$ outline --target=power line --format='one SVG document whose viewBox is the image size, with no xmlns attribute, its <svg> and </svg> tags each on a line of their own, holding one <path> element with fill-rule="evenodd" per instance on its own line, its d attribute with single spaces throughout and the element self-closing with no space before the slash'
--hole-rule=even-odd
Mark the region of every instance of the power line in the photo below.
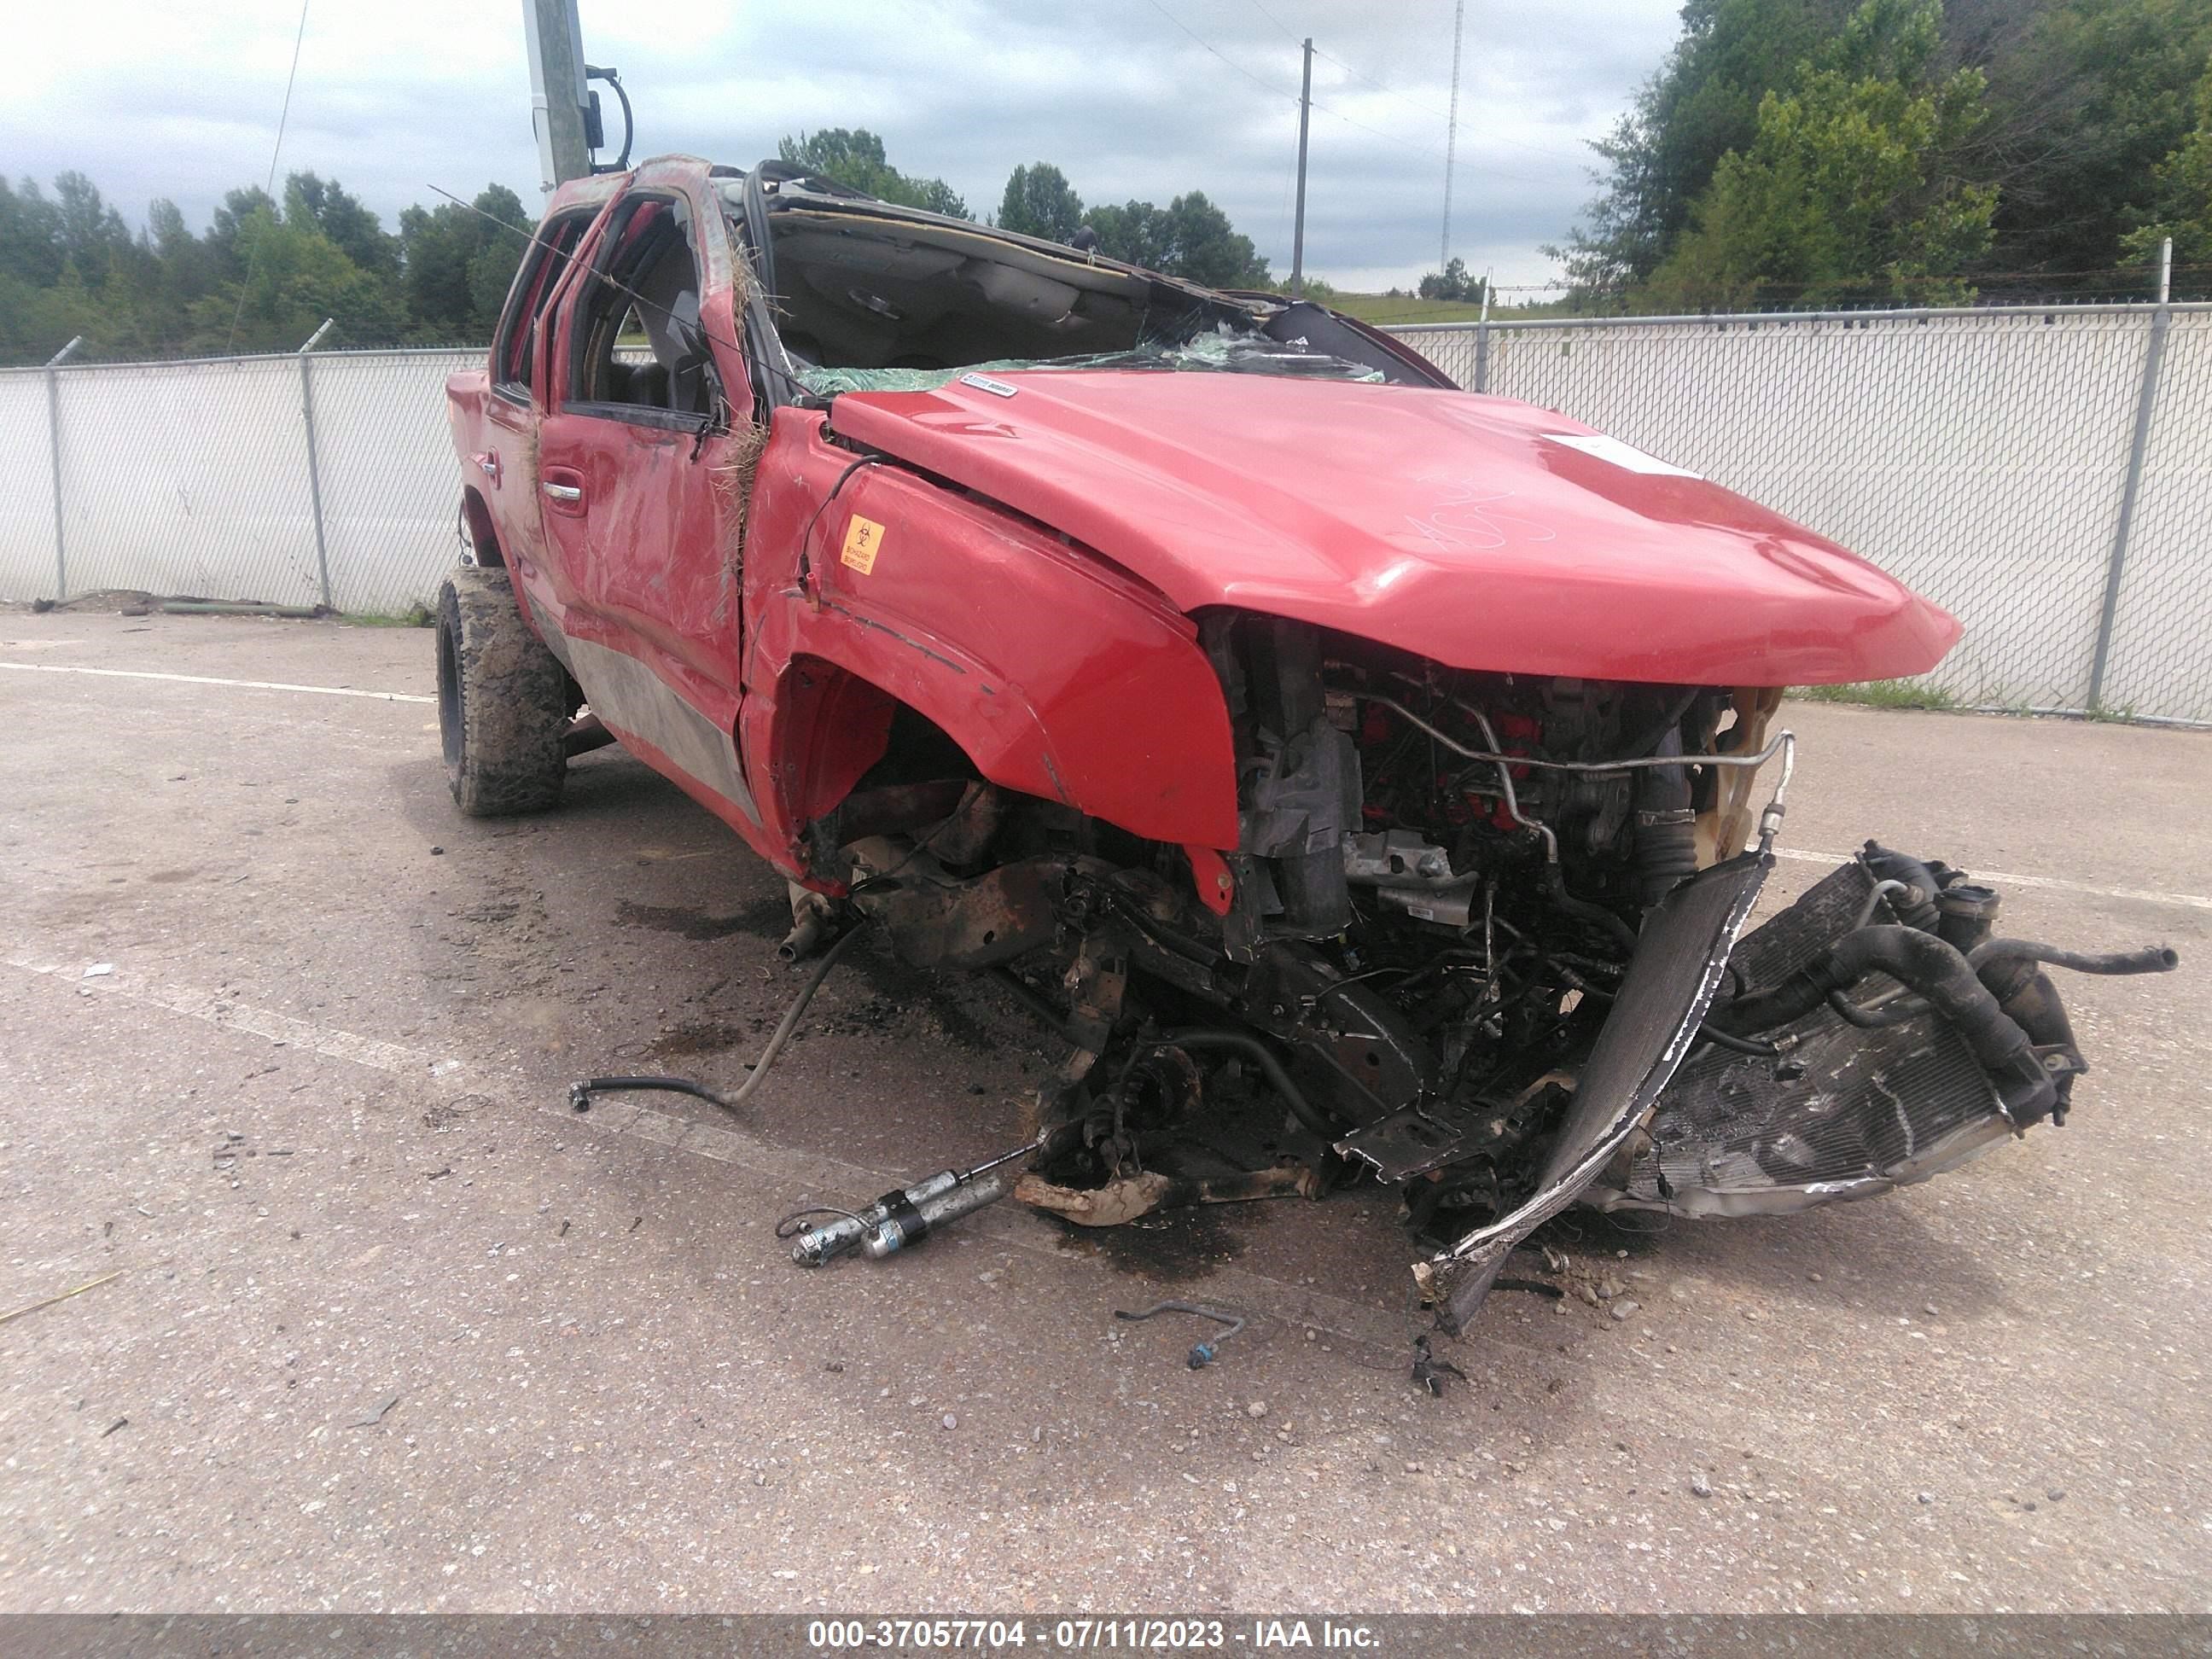
<svg viewBox="0 0 2212 1659">
<path fill-rule="evenodd" d="M 273 188 L 299 63 L 310 0 L 302 0 L 295 44 L 264 192 L 273 201 Z M 228 355 L 234 346 L 236 332 L 257 264 L 260 235 L 257 235 L 249 251 L 249 263 L 226 344 L 225 355 Z"/>
<path fill-rule="evenodd" d="M 1301 101 L 1297 94 L 1283 89 L 1237 64 L 1186 25 L 1158 0 L 1147 0 L 1152 9 L 1217 59 L 1263 90 L 1293 104 Z M 1401 137 L 1370 126 L 1315 100 L 1310 106 L 1350 126 L 1424 155 L 1434 152 L 1434 145 L 1419 146 Z"/>
<path fill-rule="evenodd" d="M 1411 107 L 1439 120 L 1448 119 L 1445 112 L 1434 109 L 1369 76 L 1341 59 L 1316 47 L 1316 54 L 1342 70 L 1352 78 L 1387 95 L 1396 99 Z"/>
<path fill-rule="evenodd" d="M 1254 9 L 1259 11 L 1264 18 L 1287 39 L 1294 42 L 1302 44 L 1303 38 L 1291 30 L 1257 0 L 1251 0 Z"/>
<path fill-rule="evenodd" d="M 1183 23 L 1158 0 L 1148 0 L 1153 9 L 1187 36 L 1221 62 L 1250 82 L 1274 95 L 1293 102 L 1298 101 L 1297 94 L 1285 91 L 1260 77 L 1230 58 Z"/>
<path fill-rule="evenodd" d="M 1355 66 L 1316 46 L 1315 54 L 1363 84 L 1440 122 L 1449 122 L 1452 117 L 1362 71 Z M 1543 145 L 1534 144 L 1498 133 L 1486 132 L 1480 135 L 1490 142 L 1500 143 L 1533 153 L 1565 160 L 1581 161 L 1584 157 Z M 1250 0 L 1255 9 L 1288 38 L 1297 38 L 1257 0 Z"/>
</svg>

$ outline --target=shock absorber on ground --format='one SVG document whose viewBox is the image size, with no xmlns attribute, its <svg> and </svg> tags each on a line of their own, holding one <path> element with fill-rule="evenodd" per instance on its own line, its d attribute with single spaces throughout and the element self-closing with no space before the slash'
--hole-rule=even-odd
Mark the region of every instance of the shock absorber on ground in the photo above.
<svg viewBox="0 0 2212 1659">
<path fill-rule="evenodd" d="M 793 1261 L 801 1266 L 819 1267 L 835 1256 L 859 1248 L 871 1259 L 883 1259 L 920 1243 L 932 1231 L 1003 1198 L 1009 1190 L 1000 1169 L 1036 1152 L 1043 1143 L 1043 1136 L 966 1170 L 944 1170 L 905 1188 L 890 1191 L 859 1212 L 807 1211 L 788 1218 L 778 1228 L 778 1237 L 793 1237 L 787 1229 L 806 1214 L 830 1214 L 833 1218 L 799 1231 L 791 1252 Z"/>
</svg>

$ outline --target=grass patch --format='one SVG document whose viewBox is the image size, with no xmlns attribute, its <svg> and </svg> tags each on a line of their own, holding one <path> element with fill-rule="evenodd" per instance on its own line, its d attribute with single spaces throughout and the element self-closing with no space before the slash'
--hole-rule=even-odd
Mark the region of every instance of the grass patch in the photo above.
<svg viewBox="0 0 2212 1659">
<path fill-rule="evenodd" d="M 1339 291 L 1327 301 L 1334 308 L 1362 320 L 1379 325 L 1475 321 L 1480 319 L 1482 307 L 1478 303 L 1346 293 Z"/>
<path fill-rule="evenodd" d="M 1891 679 L 1879 681 L 1793 688 L 1788 695 L 1800 700 L 1894 709 L 1945 710 L 1959 708 L 1959 699 L 1940 688 L 1908 679 Z"/>
<path fill-rule="evenodd" d="M 1334 291 L 1324 296 L 1324 303 L 1348 315 L 1376 325 L 1388 325 L 1480 321 L 1482 309 L 1480 303 Z M 1569 303 L 1564 300 L 1527 306 L 1492 306 L 1491 322 L 1502 323 L 1570 313 Z"/>
<path fill-rule="evenodd" d="M 434 616 L 428 607 L 417 603 L 402 612 L 346 613 L 342 619 L 349 625 L 378 628 L 428 628 L 434 624 Z"/>
</svg>

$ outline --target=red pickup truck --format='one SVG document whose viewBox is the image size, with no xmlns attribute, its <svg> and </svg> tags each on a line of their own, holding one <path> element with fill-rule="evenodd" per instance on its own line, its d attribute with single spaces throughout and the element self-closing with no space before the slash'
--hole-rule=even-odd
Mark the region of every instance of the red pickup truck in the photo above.
<svg viewBox="0 0 2212 1659">
<path fill-rule="evenodd" d="M 454 799 L 471 814 L 552 807 L 570 754 L 610 737 L 682 787 L 793 883 L 795 954 L 845 922 L 872 919 L 909 961 L 1012 975 L 1074 1050 L 1039 1107 L 1062 1135 L 1023 1192 L 1080 1219 L 1110 1220 L 1168 1197 L 1252 1193 L 1283 1164 L 1397 1185 L 1425 1254 L 1415 1270 L 1450 1327 L 1468 1317 L 1513 1245 L 1571 1201 L 1705 1215 L 1782 1212 L 1919 1180 L 2066 1108 L 2081 1058 L 2044 965 L 2140 972 L 2172 965 L 2168 951 L 2084 957 L 1996 934 L 1997 896 L 1942 865 L 1873 844 L 1758 930 L 1742 933 L 1780 827 L 1794 744 L 1775 724 L 1784 686 L 1905 677 L 1933 668 L 1960 632 L 1955 620 L 1844 549 L 1706 480 L 1550 411 L 1463 392 L 1403 343 L 1307 301 L 1211 291 L 1075 249 L 879 202 L 782 163 L 739 169 L 670 157 L 560 190 L 514 282 L 487 365 L 448 383 L 469 550 L 438 608 L 441 723 Z"/>
</svg>

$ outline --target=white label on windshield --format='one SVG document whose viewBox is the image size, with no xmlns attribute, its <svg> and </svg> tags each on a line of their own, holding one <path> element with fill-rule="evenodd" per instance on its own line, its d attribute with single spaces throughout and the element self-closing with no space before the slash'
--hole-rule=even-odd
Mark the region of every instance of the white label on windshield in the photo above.
<svg viewBox="0 0 2212 1659">
<path fill-rule="evenodd" d="M 1581 452 L 1629 471 L 1643 474 L 1702 478 L 1703 475 L 1661 459 L 1619 440 L 1604 434 L 1546 434 L 1548 441 Z"/>
<path fill-rule="evenodd" d="M 1001 398 L 1010 398 L 1017 394 L 1018 387 L 975 372 L 960 375 L 960 383 Z"/>
</svg>

